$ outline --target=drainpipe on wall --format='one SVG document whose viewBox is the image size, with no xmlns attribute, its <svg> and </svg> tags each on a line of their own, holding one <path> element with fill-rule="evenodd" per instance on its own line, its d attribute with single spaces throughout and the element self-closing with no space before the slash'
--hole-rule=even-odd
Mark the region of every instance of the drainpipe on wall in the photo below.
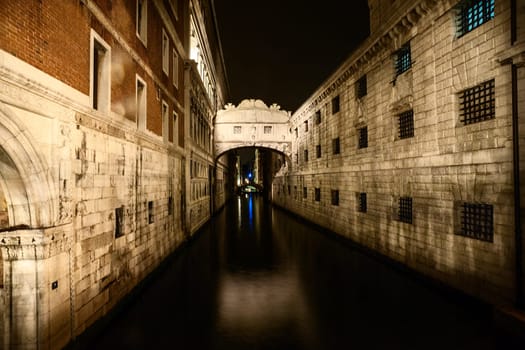
<svg viewBox="0 0 525 350">
<path fill-rule="evenodd" d="M 525 308 L 525 304 L 523 286 L 523 247 L 521 227 L 521 220 L 520 213 L 521 209 L 520 190 L 520 175 L 519 152 L 518 98 L 517 69 L 516 64 L 512 64 L 511 69 L 512 99 L 512 122 L 513 144 L 513 167 L 514 189 L 514 215 L 516 258 L 516 306 L 521 309 Z"/>
</svg>

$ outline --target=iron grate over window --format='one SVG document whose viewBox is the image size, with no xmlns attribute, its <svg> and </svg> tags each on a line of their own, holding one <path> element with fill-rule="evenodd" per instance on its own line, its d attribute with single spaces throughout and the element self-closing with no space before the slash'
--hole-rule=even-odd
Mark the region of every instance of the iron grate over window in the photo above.
<svg viewBox="0 0 525 350">
<path fill-rule="evenodd" d="M 403 139 L 405 138 L 409 138 L 414 136 L 414 122 L 413 111 L 409 110 L 398 115 L 399 131 L 399 138 Z"/>
<path fill-rule="evenodd" d="M 361 98 L 367 95 L 367 79 L 366 75 L 363 75 L 356 83 L 356 94 L 357 98 Z"/>
<path fill-rule="evenodd" d="M 461 230 L 459 234 L 460 235 L 484 241 L 493 242 L 493 206 L 488 204 L 480 203 L 463 203 L 461 207 Z"/>
<path fill-rule="evenodd" d="M 359 193 L 358 196 L 358 211 L 361 212 L 366 213 L 367 211 L 367 194 L 365 193 Z"/>
<path fill-rule="evenodd" d="M 495 118 L 495 98 L 494 87 L 495 85 L 494 80 L 487 81 L 476 86 L 462 91 L 459 95 L 460 101 L 460 120 L 465 125 L 471 124 Z"/>
<path fill-rule="evenodd" d="M 412 198 L 410 197 L 401 197 L 399 198 L 398 219 L 399 221 L 412 224 Z"/>
<path fill-rule="evenodd" d="M 368 146 L 368 133 L 366 125 L 365 127 L 359 128 L 359 133 L 358 148 L 367 148 Z"/>
<path fill-rule="evenodd" d="M 396 52 L 395 57 L 395 66 L 396 76 L 401 74 L 411 68 L 411 54 L 410 43 L 407 43 L 404 45 Z"/>
<path fill-rule="evenodd" d="M 457 20 L 457 29 L 458 37 L 462 36 L 495 17 L 495 0 L 464 0 L 458 5 Z"/>
</svg>

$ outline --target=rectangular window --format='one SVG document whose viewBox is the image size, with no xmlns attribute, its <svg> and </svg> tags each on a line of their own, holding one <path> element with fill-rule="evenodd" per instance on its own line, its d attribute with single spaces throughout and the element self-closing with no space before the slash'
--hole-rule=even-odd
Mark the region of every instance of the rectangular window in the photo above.
<svg viewBox="0 0 525 350">
<path fill-rule="evenodd" d="M 91 56 L 90 69 L 91 73 L 90 86 L 90 95 L 92 107 L 94 109 L 103 112 L 109 112 L 110 106 L 110 99 L 111 83 L 110 79 L 111 65 L 111 48 L 97 33 L 92 30 L 91 33 Z"/>
<path fill-rule="evenodd" d="M 304 131 L 307 132 L 308 132 L 309 128 L 308 121 L 307 119 L 305 122 L 304 120 Z"/>
<path fill-rule="evenodd" d="M 318 125 L 321 123 L 321 111 L 319 110 L 315 112 L 315 124 Z"/>
<path fill-rule="evenodd" d="M 291 188 L 289 184 L 287 187 L 288 195 L 292 194 L 291 193 Z"/>
<path fill-rule="evenodd" d="M 272 132 L 272 126 L 264 126 L 264 134 L 271 134 Z"/>
<path fill-rule="evenodd" d="M 316 156 L 317 158 L 321 158 L 321 145 L 316 145 Z"/>
<path fill-rule="evenodd" d="M 358 143 L 358 148 L 362 149 L 363 148 L 367 148 L 368 146 L 368 137 L 367 126 L 358 129 L 359 138 Z"/>
<path fill-rule="evenodd" d="M 234 134 L 241 134 L 242 128 L 241 126 L 234 126 L 233 131 Z"/>
<path fill-rule="evenodd" d="M 315 188 L 314 191 L 314 200 L 318 202 L 320 201 L 321 197 L 321 192 L 320 188 Z"/>
<path fill-rule="evenodd" d="M 471 31 L 486 22 L 495 17 L 495 0 L 464 0 L 459 3 L 457 7 L 457 15 L 456 19 L 457 29 L 457 36 L 460 37 Z"/>
<path fill-rule="evenodd" d="M 173 198 L 174 197 L 170 196 L 168 198 L 168 204 L 167 202 L 168 210 L 168 214 L 170 217 L 173 213 Z"/>
<path fill-rule="evenodd" d="M 468 237 L 484 241 L 493 242 L 493 205 L 482 203 L 461 203 L 461 224 L 460 231 L 456 234 Z"/>
<path fill-rule="evenodd" d="M 147 0 L 136 0 L 136 34 L 144 45 L 147 45 Z"/>
<path fill-rule="evenodd" d="M 412 224 L 412 198 L 410 197 L 400 197 L 399 199 L 398 214 L 398 219 L 399 221 Z"/>
<path fill-rule="evenodd" d="M 335 206 L 338 206 L 339 204 L 339 190 L 331 190 L 331 204 Z"/>
<path fill-rule="evenodd" d="M 122 205 L 121 207 L 115 208 L 115 229 L 114 233 L 115 239 L 124 235 L 124 208 Z"/>
<path fill-rule="evenodd" d="M 297 165 L 299 162 L 299 158 L 298 153 L 295 154 L 296 161 Z"/>
<path fill-rule="evenodd" d="M 395 66 L 396 76 L 401 74 L 411 68 L 411 53 L 410 44 L 409 42 L 405 44 L 395 53 Z"/>
<path fill-rule="evenodd" d="M 164 142 L 168 142 L 169 138 L 169 105 L 164 101 L 162 101 L 162 133 Z"/>
<path fill-rule="evenodd" d="M 172 71 L 172 75 L 173 85 L 177 88 L 178 88 L 179 74 L 179 58 L 177 53 L 175 49 L 173 49 L 172 54 L 172 66 L 173 64 Z"/>
<path fill-rule="evenodd" d="M 172 119 L 172 137 L 171 141 L 175 144 L 177 144 L 177 139 L 176 139 L 178 134 L 177 129 L 178 127 L 177 114 L 174 110 L 173 112 Z"/>
<path fill-rule="evenodd" d="M 331 103 L 332 109 L 332 114 L 339 112 L 340 108 L 340 99 L 339 95 L 333 98 Z"/>
<path fill-rule="evenodd" d="M 294 129 L 295 135 L 296 139 L 298 136 L 298 128 L 296 128 Z"/>
<path fill-rule="evenodd" d="M 340 154 L 340 138 L 338 137 L 339 138 L 332 139 L 332 146 L 333 154 L 335 155 Z"/>
<path fill-rule="evenodd" d="M 307 192 L 308 194 L 307 190 L 307 187 L 303 187 L 303 198 L 306 199 L 307 199 Z"/>
<path fill-rule="evenodd" d="M 149 201 L 148 204 L 148 224 L 150 224 L 154 222 L 154 210 L 153 201 Z"/>
<path fill-rule="evenodd" d="M 365 193 L 358 193 L 357 197 L 358 211 L 364 213 L 368 212 L 367 211 L 367 194 Z"/>
<path fill-rule="evenodd" d="M 494 79 L 480 84 L 472 88 L 466 89 L 459 93 L 460 114 L 461 122 L 465 125 L 471 124 L 495 118 L 495 104 Z"/>
<path fill-rule="evenodd" d="M 355 87 L 356 89 L 355 93 L 357 98 L 361 98 L 367 95 L 367 79 L 366 75 L 363 75 L 356 83 Z"/>
<path fill-rule="evenodd" d="M 304 161 L 307 162 L 308 162 L 308 150 L 304 150 Z"/>
<path fill-rule="evenodd" d="M 167 34 L 163 28 L 162 30 L 162 64 L 163 72 L 167 75 L 169 76 L 169 38 Z"/>
<path fill-rule="evenodd" d="M 399 134 L 399 138 L 402 139 L 409 138 L 414 136 L 414 122 L 413 111 L 409 110 L 398 115 Z"/>
<path fill-rule="evenodd" d="M 140 77 L 136 76 L 136 115 L 137 125 L 138 129 L 144 131 L 146 128 L 146 107 L 147 87 L 144 81 Z"/>
</svg>

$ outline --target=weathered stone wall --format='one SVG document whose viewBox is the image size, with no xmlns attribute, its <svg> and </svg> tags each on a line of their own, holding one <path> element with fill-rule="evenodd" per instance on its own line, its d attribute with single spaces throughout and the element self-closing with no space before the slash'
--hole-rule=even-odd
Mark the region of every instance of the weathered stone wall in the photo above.
<svg viewBox="0 0 525 350">
<path fill-rule="evenodd" d="M 297 129 L 292 151 L 293 157 L 288 171 L 278 173 L 273 185 L 274 202 L 320 225 L 404 264 L 417 271 L 496 304 L 510 304 L 514 302 L 515 280 L 515 249 L 513 219 L 513 202 L 510 67 L 497 62 L 497 58 L 510 47 L 510 1 L 497 1 L 494 18 L 461 37 L 455 35 L 455 2 L 421 1 L 379 32 L 370 37 L 292 117 L 292 130 Z M 491 79 L 495 80 L 495 118 L 467 125 L 460 122 L 459 92 Z M 464 202 L 493 205 L 494 235 L 492 243 L 454 234 L 460 230 L 460 204 Z M 410 42 L 412 64 L 410 69 L 397 75 L 394 70 L 393 55 L 405 42 Z M 414 137 L 401 138 L 399 133 L 399 113 L 414 110 Z M 399 197 L 412 197 L 412 224 L 399 220 Z M 356 82 L 366 73 L 367 93 L 362 97 L 356 96 Z M 359 148 L 359 129 L 367 126 L 368 146 Z M 367 203 L 366 213 L 359 211 L 360 193 L 366 193 Z M 333 113 L 333 99 L 339 95 L 340 110 Z M 340 138 L 340 152 L 334 154 L 334 140 Z M 319 110 L 322 121 L 317 125 L 315 114 Z M 316 145 L 321 147 L 321 155 L 317 158 Z M 315 200 L 316 187 L 321 198 Z"/>
</svg>

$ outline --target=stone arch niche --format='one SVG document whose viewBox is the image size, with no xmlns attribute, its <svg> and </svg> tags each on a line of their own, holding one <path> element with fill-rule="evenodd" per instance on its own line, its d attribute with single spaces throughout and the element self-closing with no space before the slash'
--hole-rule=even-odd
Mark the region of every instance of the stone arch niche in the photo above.
<svg viewBox="0 0 525 350">
<path fill-rule="evenodd" d="M 54 193 L 50 172 L 33 146 L 29 132 L 17 116 L 4 104 L 0 103 L 0 184 L 5 200 L 7 209 L 8 225 L 7 229 L 12 230 L 18 228 L 40 228 L 53 226 L 55 222 L 55 203 L 57 197 Z"/>
</svg>

